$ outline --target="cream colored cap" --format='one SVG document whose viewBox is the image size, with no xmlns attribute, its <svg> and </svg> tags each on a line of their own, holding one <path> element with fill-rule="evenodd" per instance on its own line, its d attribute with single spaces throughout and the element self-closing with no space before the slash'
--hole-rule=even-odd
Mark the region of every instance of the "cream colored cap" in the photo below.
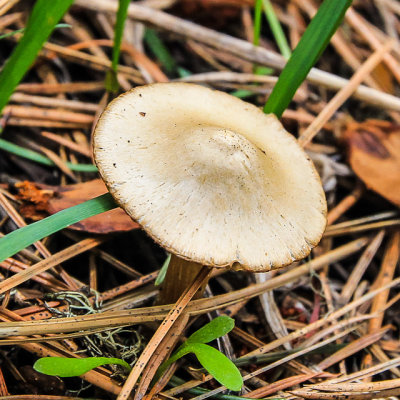
<svg viewBox="0 0 400 400">
<path fill-rule="evenodd" d="M 110 103 L 99 119 L 94 135 L 94 156 L 101 175 L 111 193 L 120 206 L 135 220 L 163 247 L 180 257 L 210 266 L 232 266 L 236 269 L 263 271 L 281 267 L 306 256 L 321 238 L 326 225 L 326 202 L 319 177 L 311 161 L 292 135 L 285 130 L 274 115 L 266 115 L 256 107 L 225 93 L 186 83 L 162 83 L 138 87 L 120 96 Z"/>
</svg>

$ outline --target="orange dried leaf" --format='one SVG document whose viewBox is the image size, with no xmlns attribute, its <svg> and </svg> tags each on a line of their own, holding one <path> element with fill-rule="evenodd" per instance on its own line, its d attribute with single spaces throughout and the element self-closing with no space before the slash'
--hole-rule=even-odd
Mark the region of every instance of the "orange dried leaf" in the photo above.
<svg viewBox="0 0 400 400">
<path fill-rule="evenodd" d="M 349 156 L 349 161 L 353 170 L 366 185 L 368 187 L 398 206 L 400 206 L 400 126 L 384 121 L 377 121 L 371 120 L 360 124 L 356 123 L 350 123 L 345 133 L 345 139 L 348 146 Z"/>
<path fill-rule="evenodd" d="M 15 186 L 18 190 L 16 198 L 22 201 L 22 205 L 20 206 L 19 211 L 25 218 L 35 221 L 42 219 L 47 216 L 47 212 L 49 199 L 53 196 L 53 191 L 46 189 L 42 189 L 32 182 L 27 181 L 23 181 L 15 184 Z"/>
<path fill-rule="evenodd" d="M 30 182 L 21 182 L 16 185 L 19 192 L 16 197 L 24 201 L 19 211 L 26 217 L 35 220 L 41 219 L 49 214 L 54 214 L 65 209 L 79 204 L 107 192 L 107 190 L 102 180 L 97 179 L 90 181 L 73 185 L 57 186 L 49 186 L 42 184 L 37 184 Z M 70 226 L 69 228 L 86 232 L 104 234 L 119 231 L 128 231 L 139 227 L 120 207 L 107 212 L 88 218 Z"/>
</svg>

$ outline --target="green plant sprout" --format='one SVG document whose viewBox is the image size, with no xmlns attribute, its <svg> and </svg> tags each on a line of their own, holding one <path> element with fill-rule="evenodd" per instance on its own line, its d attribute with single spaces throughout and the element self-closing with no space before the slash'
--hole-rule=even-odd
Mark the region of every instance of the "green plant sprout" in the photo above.
<svg viewBox="0 0 400 400">
<path fill-rule="evenodd" d="M 222 385 L 231 390 L 239 391 L 243 384 L 243 380 L 239 371 L 233 362 L 223 354 L 214 348 L 206 344 L 226 334 L 232 330 L 234 326 L 234 320 L 227 316 L 219 316 L 192 334 L 171 356 L 171 357 L 162 364 L 157 372 L 155 379 L 159 378 L 171 364 L 187 354 L 192 353 L 196 356 L 201 365 Z"/>
<path fill-rule="evenodd" d="M 130 365 L 125 361 L 118 358 L 98 357 L 77 358 L 55 357 L 45 357 L 37 360 L 33 366 L 36 371 L 47 375 L 63 377 L 71 377 L 80 376 L 95 368 L 103 365 L 116 364 L 120 365 L 126 369 L 129 373 L 131 369 Z"/>
<path fill-rule="evenodd" d="M 156 379 L 160 377 L 170 365 L 185 355 L 191 353 L 195 354 L 200 363 L 219 383 L 232 390 L 239 391 L 244 383 L 241 375 L 234 363 L 223 354 L 214 348 L 205 344 L 226 334 L 232 330 L 234 326 L 234 320 L 227 316 L 219 316 L 195 332 L 174 352 L 170 358 L 161 365 L 156 375 Z M 35 370 L 41 373 L 54 376 L 65 377 L 69 377 L 80 376 L 97 367 L 110 364 L 117 364 L 122 366 L 128 371 L 132 370 L 130 366 L 126 361 L 116 358 L 98 357 L 76 358 L 52 357 L 45 357 L 37 360 L 33 366 Z"/>
</svg>

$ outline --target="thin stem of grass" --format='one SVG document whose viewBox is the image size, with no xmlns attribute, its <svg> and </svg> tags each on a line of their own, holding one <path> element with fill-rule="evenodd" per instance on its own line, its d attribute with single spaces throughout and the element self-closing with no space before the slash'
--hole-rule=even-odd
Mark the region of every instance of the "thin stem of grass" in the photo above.
<svg viewBox="0 0 400 400">
<path fill-rule="evenodd" d="M 291 49 L 287 41 L 286 37 L 284 33 L 281 25 L 277 17 L 274 9 L 270 0 L 262 0 L 262 4 L 264 9 L 265 15 L 268 21 L 273 35 L 277 45 L 280 51 L 284 58 L 289 59 L 291 55 Z"/>
<path fill-rule="evenodd" d="M 23 158 L 48 166 L 55 166 L 54 162 L 45 156 L 32 150 L 24 148 L 15 144 L 0 138 L 0 149 Z M 67 167 L 74 171 L 81 172 L 97 172 L 97 167 L 91 164 L 77 164 L 69 162 L 66 162 Z"/>
<path fill-rule="evenodd" d="M 259 45 L 260 36 L 261 32 L 262 20 L 262 0 L 256 0 L 254 12 L 254 21 L 253 40 L 253 44 L 255 45 Z"/>
<path fill-rule="evenodd" d="M 174 59 L 157 34 L 155 30 L 150 28 L 146 28 L 144 39 L 146 43 L 150 50 L 159 61 L 162 65 L 167 73 L 174 73 L 177 67 Z"/>
<path fill-rule="evenodd" d="M 125 23 L 127 17 L 128 7 L 130 3 L 130 0 L 119 0 L 119 7 L 117 13 L 115 26 L 114 31 L 114 42 L 112 56 L 112 61 L 111 70 L 107 72 L 105 84 L 107 91 L 112 92 L 116 92 L 119 88 L 119 84 L 117 78 L 117 73 L 120 51 Z"/>
</svg>

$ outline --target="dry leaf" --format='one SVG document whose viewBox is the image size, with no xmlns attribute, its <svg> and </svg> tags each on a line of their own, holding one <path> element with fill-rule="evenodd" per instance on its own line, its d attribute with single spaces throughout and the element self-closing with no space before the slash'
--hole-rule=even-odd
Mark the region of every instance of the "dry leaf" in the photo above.
<svg viewBox="0 0 400 400">
<path fill-rule="evenodd" d="M 384 121 L 370 120 L 363 123 L 353 123 L 349 124 L 344 136 L 348 146 L 349 156 L 349 161 L 353 170 L 366 185 L 369 188 L 375 191 L 396 205 L 400 207 L 400 126 Z"/>
<path fill-rule="evenodd" d="M 23 201 L 20 211 L 23 216 L 30 219 L 37 220 L 44 218 L 47 214 L 54 214 L 62 210 L 79 204 L 107 192 L 105 185 L 100 179 L 72 185 L 58 186 L 49 186 L 25 181 L 14 185 L 18 190 L 17 198 Z M 88 218 L 70 226 L 69 228 L 92 233 L 99 233 L 104 234 L 119 231 L 128 231 L 139 227 L 120 207 L 116 209 Z"/>
</svg>

